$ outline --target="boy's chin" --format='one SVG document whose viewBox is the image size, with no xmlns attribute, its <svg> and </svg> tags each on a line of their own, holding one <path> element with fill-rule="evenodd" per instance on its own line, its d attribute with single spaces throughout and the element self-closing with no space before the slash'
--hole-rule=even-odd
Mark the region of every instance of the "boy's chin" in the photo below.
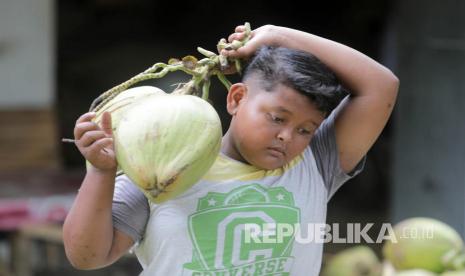
<svg viewBox="0 0 465 276">
<path fill-rule="evenodd" d="M 254 153 L 256 154 L 249 154 L 251 155 L 243 154 L 242 157 L 246 163 L 260 169 L 265 170 L 273 170 L 281 168 L 285 165 L 286 161 L 283 157 L 278 157 L 271 155 L 267 153 L 263 154 L 259 153 Z"/>
<path fill-rule="evenodd" d="M 250 163 L 254 166 L 261 169 L 266 170 L 273 170 L 281 168 L 284 166 L 284 163 L 276 161 L 262 160 L 255 160 L 257 161 Z"/>
</svg>

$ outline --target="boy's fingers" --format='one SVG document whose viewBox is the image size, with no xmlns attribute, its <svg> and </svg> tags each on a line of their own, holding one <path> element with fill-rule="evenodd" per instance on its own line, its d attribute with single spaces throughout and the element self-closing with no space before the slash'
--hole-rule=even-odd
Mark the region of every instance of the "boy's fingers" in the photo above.
<svg viewBox="0 0 465 276">
<path fill-rule="evenodd" d="M 246 45 L 236 50 L 222 50 L 221 54 L 228 57 L 237 58 L 245 58 L 249 57 L 251 53 L 250 51 L 251 47 L 248 45 Z"/>
<path fill-rule="evenodd" d="M 79 140 L 87 131 L 90 131 L 99 129 L 98 125 L 96 123 L 88 121 L 84 121 L 77 124 L 74 129 L 74 134 L 75 140 Z"/>
<path fill-rule="evenodd" d="M 113 145 L 113 138 L 108 137 L 106 138 L 100 139 L 93 144 L 92 145 L 90 148 L 93 154 L 100 154 L 103 149 L 111 147 L 112 149 Z M 108 152 L 107 150 L 106 152 Z"/>
<path fill-rule="evenodd" d="M 244 25 L 240 25 L 235 28 L 235 32 L 241 32 L 245 31 L 245 26 Z"/>
<path fill-rule="evenodd" d="M 235 33 L 231 34 L 228 38 L 228 42 L 230 43 L 234 41 L 235 40 L 242 40 L 244 38 L 245 34 L 246 33 Z"/>
<path fill-rule="evenodd" d="M 94 143 L 95 142 L 103 138 L 105 138 L 107 137 L 105 133 L 103 131 L 99 130 L 97 131 L 89 131 L 84 134 L 80 140 L 78 140 L 79 145 L 83 147 L 88 147 Z"/>
<path fill-rule="evenodd" d="M 102 116 L 101 125 L 102 130 L 107 134 L 110 135 L 112 135 L 112 129 L 111 114 L 108 112 L 104 112 Z"/>
<path fill-rule="evenodd" d="M 228 41 L 230 43 L 234 40 L 236 39 L 236 33 L 234 33 L 230 35 L 229 34 Z"/>
<path fill-rule="evenodd" d="M 234 33 L 230 35 L 229 34 L 228 41 L 230 43 L 234 40 L 235 36 L 235 33 Z"/>
<path fill-rule="evenodd" d="M 83 122 L 89 121 L 93 118 L 94 118 L 96 114 L 94 113 L 96 112 L 90 112 L 86 113 L 82 115 L 77 119 L 76 124 Z"/>
</svg>

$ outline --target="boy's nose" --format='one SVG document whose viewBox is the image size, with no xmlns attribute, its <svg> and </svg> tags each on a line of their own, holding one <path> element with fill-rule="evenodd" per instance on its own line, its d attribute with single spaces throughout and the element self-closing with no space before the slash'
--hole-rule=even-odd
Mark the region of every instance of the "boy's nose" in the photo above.
<svg viewBox="0 0 465 276">
<path fill-rule="evenodd" d="M 286 130 L 283 130 L 279 132 L 277 136 L 278 140 L 285 142 L 287 142 L 291 140 L 292 136 L 291 132 Z"/>
</svg>

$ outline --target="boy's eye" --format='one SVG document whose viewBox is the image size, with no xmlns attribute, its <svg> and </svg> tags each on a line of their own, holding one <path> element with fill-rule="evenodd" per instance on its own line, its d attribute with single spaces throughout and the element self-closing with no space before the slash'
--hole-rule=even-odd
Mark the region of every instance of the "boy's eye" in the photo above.
<svg viewBox="0 0 465 276">
<path fill-rule="evenodd" d="M 306 129 L 301 128 L 298 130 L 299 134 L 306 135 L 310 135 L 311 133 L 312 132 Z"/>
<path fill-rule="evenodd" d="M 271 119 L 273 122 L 280 123 L 284 122 L 284 119 L 273 115 L 271 113 L 270 115 Z"/>
<path fill-rule="evenodd" d="M 277 117 L 273 117 L 273 120 L 277 122 L 283 122 L 284 120 L 284 119 Z"/>
</svg>

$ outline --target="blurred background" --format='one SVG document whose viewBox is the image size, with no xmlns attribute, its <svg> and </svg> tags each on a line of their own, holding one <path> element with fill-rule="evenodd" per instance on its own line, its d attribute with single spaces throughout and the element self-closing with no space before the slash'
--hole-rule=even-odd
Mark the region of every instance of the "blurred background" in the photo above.
<svg viewBox="0 0 465 276">
<path fill-rule="evenodd" d="M 250 22 L 253 28 L 266 24 L 282 25 L 316 34 L 348 45 L 368 55 L 392 70 L 401 80 L 400 94 L 393 116 L 379 139 L 369 153 L 364 172 L 343 186 L 328 204 L 328 223 L 375 223 L 369 233 L 376 236 L 382 223 L 395 223 L 407 217 L 424 216 L 438 219 L 452 226 L 465 237 L 465 0 L 386 0 L 270 1 L 260 0 L 247 2 L 219 1 L 95 0 L 0 0 L 0 275 L 137 275 L 141 268 L 131 253 L 111 267 L 91 272 L 80 272 L 73 269 L 64 256 L 61 235 L 61 224 L 71 204 L 85 173 L 84 160 L 74 145 L 60 143 L 63 137 L 72 138 L 75 120 L 88 110 L 91 102 L 101 93 L 149 67 L 156 62 L 167 62 L 169 58 L 193 54 L 197 56 L 196 46 L 214 50 L 219 39 L 230 34 L 239 23 Z M 218 83 L 214 83 L 210 95 L 226 129 L 230 118 L 225 111 L 226 90 Z M 146 82 L 171 91 L 170 84 L 182 81 L 185 75 L 172 74 L 162 80 Z M 325 244 L 325 253 L 332 254 L 352 244 Z M 376 252 L 380 252 L 380 244 L 369 244 Z"/>
</svg>

